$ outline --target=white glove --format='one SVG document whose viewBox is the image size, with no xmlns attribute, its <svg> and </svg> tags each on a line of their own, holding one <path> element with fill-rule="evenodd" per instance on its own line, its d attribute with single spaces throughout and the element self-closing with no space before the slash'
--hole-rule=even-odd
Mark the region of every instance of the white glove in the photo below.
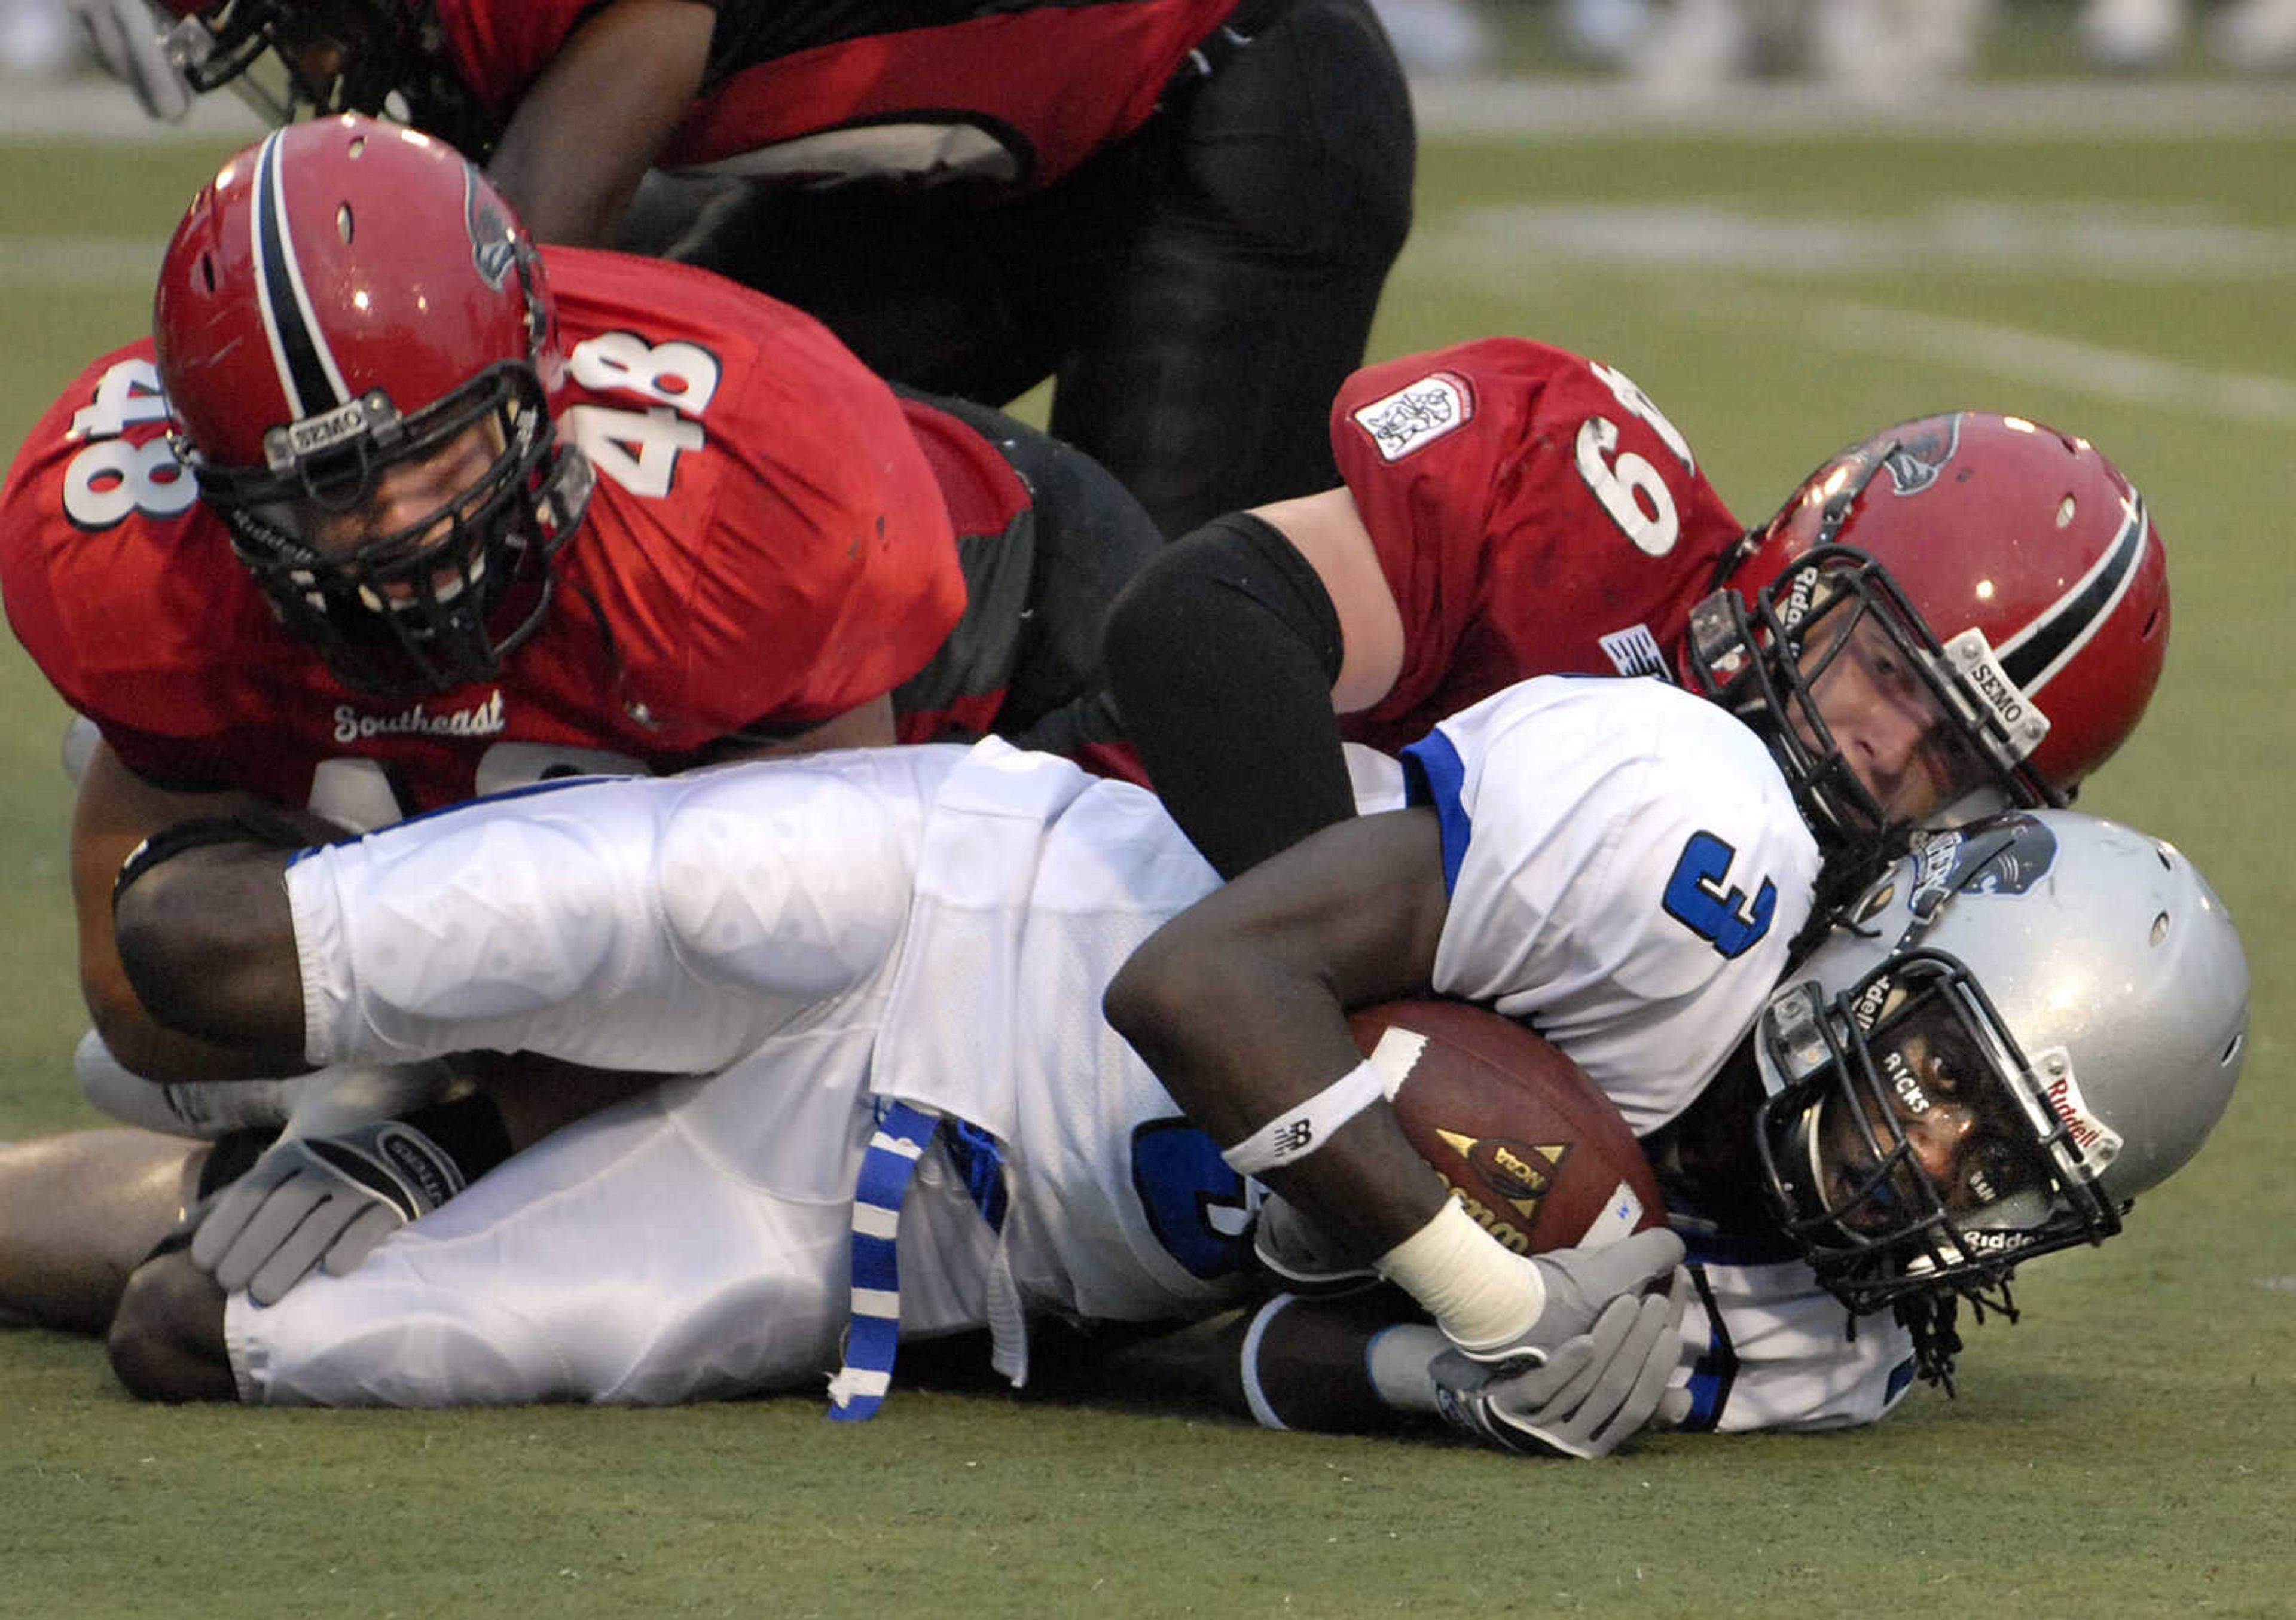
<svg viewBox="0 0 2296 1620">
<path fill-rule="evenodd" d="M 106 70 L 129 86 L 150 116 L 170 122 L 181 121 L 188 113 L 193 98 L 189 84 L 166 49 L 165 36 L 169 25 L 144 0 L 62 0 L 94 57 Z"/>
<path fill-rule="evenodd" d="M 1456 1428 L 1505 1450 L 1586 1458 L 1603 1456 L 1653 1420 L 1670 1428 L 1687 1412 L 1688 1391 L 1669 1389 L 1669 1380 L 1681 1355 L 1680 1328 L 1688 1296 L 1686 1275 L 1678 1271 L 1666 1296 L 1615 1297 L 1599 1312 L 1590 1330 L 1540 1352 L 1538 1360 L 1480 1361 L 1455 1348 L 1438 1356 L 1429 1368 L 1439 1411 Z"/>
<path fill-rule="evenodd" d="M 74 1053 L 75 1076 L 86 1101 L 114 1118 L 143 1129 L 210 1141 L 237 1130 L 258 1128 L 277 1131 L 286 1124 L 307 1082 L 304 1076 L 275 1080 L 188 1081 L 163 1084 L 147 1080 L 119 1065 L 94 1029 L 85 1032 Z"/>
<path fill-rule="evenodd" d="M 390 1069 L 343 1069 L 316 1074 L 283 1135 L 242 1177 L 214 1195 L 196 1215 L 190 1257 L 228 1293 L 243 1288 L 258 1305 L 274 1305 L 316 1265 L 337 1276 L 349 1272 L 390 1233 L 463 1191 L 467 1180 L 451 1155 L 421 1132 L 390 1116 L 436 1100 L 454 1081 L 442 1065 L 425 1064 Z"/>
</svg>

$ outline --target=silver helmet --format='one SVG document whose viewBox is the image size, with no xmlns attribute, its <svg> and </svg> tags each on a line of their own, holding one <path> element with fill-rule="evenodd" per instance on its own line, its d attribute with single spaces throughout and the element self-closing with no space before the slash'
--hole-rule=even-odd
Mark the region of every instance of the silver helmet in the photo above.
<svg viewBox="0 0 2296 1620">
<path fill-rule="evenodd" d="M 1768 1201 L 1824 1284 L 1856 1313 L 1895 1304 L 1923 1343 L 1926 1323 L 1949 1366 L 1952 1306 L 1958 1297 L 2014 1316 L 2005 1287 L 2016 1264 L 2046 1252 L 2113 1235 L 2131 1202 L 2190 1159 L 2226 1109 L 2244 1055 L 2250 978 L 2242 946 L 2222 900 L 2175 847 L 2108 821 L 2064 810 L 2013 812 L 1919 837 L 1915 848 L 1857 901 L 1764 1010 L 1754 1045 L 1765 1092 L 1756 1128 Z"/>
</svg>

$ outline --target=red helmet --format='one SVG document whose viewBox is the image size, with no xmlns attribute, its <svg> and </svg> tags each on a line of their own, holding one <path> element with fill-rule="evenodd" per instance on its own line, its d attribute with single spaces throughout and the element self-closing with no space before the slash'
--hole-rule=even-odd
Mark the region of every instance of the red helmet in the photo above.
<svg viewBox="0 0 2296 1620">
<path fill-rule="evenodd" d="M 449 61 L 431 0 L 155 0 L 163 10 L 182 20 L 165 36 L 164 49 L 193 91 L 203 93 L 229 85 L 270 121 L 284 124 L 302 113 L 366 112 L 409 123 L 451 143 L 481 162 L 501 134 L 502 121 L 485 109 Z M 268 52 L 275 56 L 276 71 L 250 78 L 249 70 Z M 283 80 L 283 90 L 263 81 Z"/>
<path fill-rule="evenodd" d="M 540 259 L 513 215 L 474 168 L 447 146 L 412 131 L 351 115 L 289 126 L 231 160 L 194 200 L 167 249 L 155 301 L 154 332 L 160 379 L 174 413 L 179 453 L 231 532 L 234 547 L 292 629 L 317 644 L 343 680 L 373 691 L 437 691 L 493 675 L 504 655 L 538 626 L 550 595 L 549 557 L 578 524 L 592 481 L 586 461 L 555 438 L 548 397 L 561 372 Z M 298 529 L 298 512 L 348 511 L 369 500 L 386 469 L 428 457 L 479 430 L 492 434 L 486 472 L 426 517 L 346 551 L 319 550 Z"/>
<path fill-rule="evenodd" d="M 1812 709 L 1803 658 L 1817 624 L 1841 609 L 1877 618 L 1923 676 L 2016 805 L 2061 805 L 2133 732 L 2160 677 L 2170 620 L 2165 557 L 2140 495 L 2087 441 L 2017 418 L 1964 411 L 1907 421 L 1857 443 L 1819 467 L 1769 521 L 1742 541 L 1729 588 L 1699 604 L 1683 653 L 1690 683 L 1759 719 L 1798 789 L 1815 795 L 1817 821 L 1860 820 L 1859 789 Z"/>
</svg>

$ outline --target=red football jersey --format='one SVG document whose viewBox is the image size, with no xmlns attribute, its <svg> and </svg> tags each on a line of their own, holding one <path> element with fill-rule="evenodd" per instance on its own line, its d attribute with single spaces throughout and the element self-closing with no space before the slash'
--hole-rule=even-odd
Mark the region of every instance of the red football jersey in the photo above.
<svg viewBox="0 0 2296 1620">
<path fill-rule="evenodd" d="M 1356 372 L 1336 397 L 1330 422 L 1338 466 L 1373 539 L 1404 624 L 1404 659 L 1395 687 L 1374 708 L 1341 718 L 1346 737 L 1391 752 L 1424 735 L 1436 721 L 1518 680 L 1551 673 L 1659 674 L 1670 680 L 1690 608 L 1714 587 L 1718 566 L 1742 532 L 1674 428 L 1632 381 L 1613 369 L 1554 347 L 1496 337 L 1391 361 Z"/>
<path fill-rule="evenodd" d="M 897 397 L 810 317 L 694 269 L 608 253 L 553 249 L 544 250 L 568 364 L 556 418 L 599 473 L 585 520 L 554 560 L 559 591 L 542 629 L 511 656 L 497 678 L 416 700 L 366 696 L 337 682 L 315 650 L 283 630 L 168 449 L 151 343 L 131 344 L 90 366 L 34 429 L 0 493 L 0 583 L 15 634 L 70 706 L 94 719 L 129 768 L 164 786 L 247 788 L 283 801 L 351 815 L 362 825 L 386 818 L 378 792 L 405 814 L 529 778 L 570 749 L 577 765 L 671 768 L 709 742 L 757 724 L 800 728 L 890 691 L 925 665 L 965 604 L 949 503 L 985 502 L 970 480 L 1010 469 L 922 450 Z M 956 486 L 945 498 L 935 461 Z"/>
<path fill-rule="evenodd" d="M 1177 70 L 1235 7 L 1238 0 L 1078 0 L 1075 3 L 921 7 L 891 0 L 860 0 L 841 5 L 722 6 L 703 93 L 656 161 L 666 169 L 716 166 L 808 182 L 888 170 L 924 176 L 947 168 L 979 174 L 1015 191 L 1046 186 L 1146 122 Z M 453 65 L 488 107 L 506 117 L 597 0 L 438 0 L 435 10 Z"/>
</svg>

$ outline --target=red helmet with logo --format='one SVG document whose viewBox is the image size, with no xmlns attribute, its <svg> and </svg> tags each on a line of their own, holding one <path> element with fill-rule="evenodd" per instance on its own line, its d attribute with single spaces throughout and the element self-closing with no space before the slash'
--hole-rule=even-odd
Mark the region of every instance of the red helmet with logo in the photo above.
<svg viewBox="0 0 2296 1620">
<path fill-rule="evenodd" d="M 510 210 L 474 168 L 448 147 L 411 130 L 351 115 L 290 126 L 233 158 L 194 200 L 167 249 L 155 299 L 154 332 L 160 378 L 176 420 L 178 450 L 231 532 L 234 547 L 293 630 L 316 642 L 344 680 L 372 691 L 437 691 L 493 675 L 503 655 L 534 630 L 548 605 L 550 556 L 578 525 L 591 484 L 587 462 L 556 439 L 548 397 L 562 370 L 540 258 Z M 314 513 L 352 513 L 372 500 L 389 469 L 460 447 L 485 470 L 427 514 L 340 550 L 304 532 Z"/>
<path fill-rule="evenodd" d="M 203 93 L 228 85 L 272 122 L 284 123 L 303 113 L 365 112 L 415 125 L 483 161 L 501 132 L 502 120 L 486 110 L 452 64 L 430 0 L 155 0 L 179 20 L 164 37 L 163 51 L 193 91 Z M 267 53 L 275 56 L 275 69 L 250 77 L 250 71 Z"/>
<path fill-rule="evenodd" d="M 1685 675 L 1693 684 L 1788 732 L 1781 756 L 1798 788 L 1815 787 L 1821 819 L 1857 798 L 1857 785 L 1813 713 L 1801 666 L 1817 625 L 1840 607 L 1873 618 L 1887 630 L 2017 805 L 2060 805 L 2127 740 L 2146 707 L 2163 666 L 2170 615 L 2163 547 L 2136 490 L 2088 441 L 2019 418 L 1962 411 L 1902 423 L 1850 446 L 1812 473 L 1771 520 L 1742 541 L 1731 587 L 1699 604 L 1684 652 Z"/>
</svg>

